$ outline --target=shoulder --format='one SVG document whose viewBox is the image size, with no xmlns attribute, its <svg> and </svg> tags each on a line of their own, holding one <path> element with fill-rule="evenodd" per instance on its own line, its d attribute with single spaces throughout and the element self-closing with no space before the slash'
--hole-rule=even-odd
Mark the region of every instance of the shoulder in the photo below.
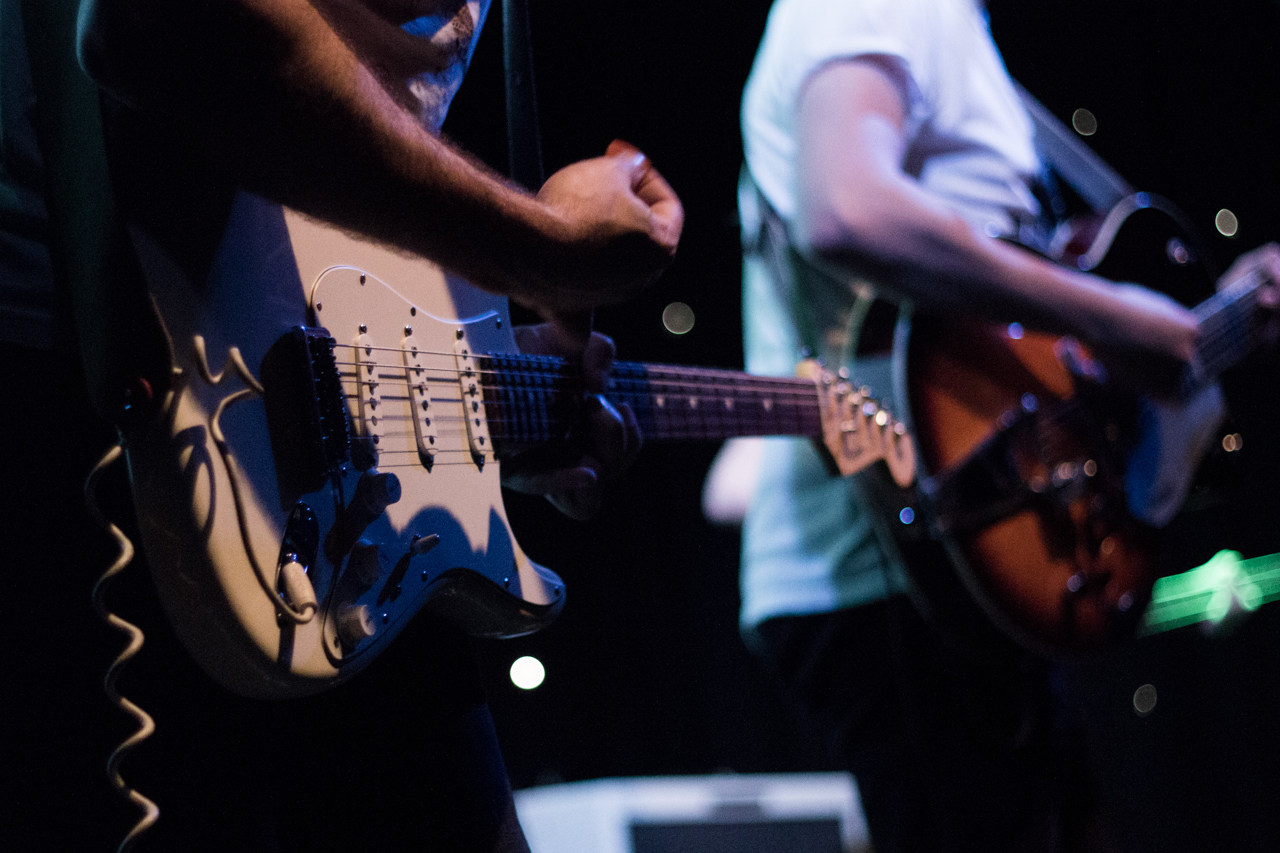
<svg viewBox="0 0 1280 853">
<path fill-rule="evenodd" d="M 920 91 L 928 92 L 938 71 L 938 59 L 946 50 L 963 16 L 977 14 L 972 0 L 778 0 L 770 15 L 752 74 L 752 83 L 769 91 L 776 98 L 785 102 L 793 100 L 806 79 L 826 63 L 868 55 L 883 55 L 898 63 Z"/>
</svg>

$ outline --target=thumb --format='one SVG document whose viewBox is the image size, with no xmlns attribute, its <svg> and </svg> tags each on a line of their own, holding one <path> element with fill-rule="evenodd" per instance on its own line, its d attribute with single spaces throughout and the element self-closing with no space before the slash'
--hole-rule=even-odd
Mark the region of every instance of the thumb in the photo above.
<svg viewBox="0 0 1280 853">
<path fill-rule="evenodd" d="M 562 352 L 569 351 L 581 354 L 591 338 L 593 322 L 593 312 L 590 308 L 583 310 L 551 310 L 543 313 L 544 319 L 551 324 L 551 330 L 556 339 L 557 346 Z"/>
<path fill-rule="evenodd" d="M 606 149 L 606 156 L 621 159 L 628 160 L 631 168 L 631 183 L 633 190 L 639 187 L 649 175 L 652 167 L 648 157 L 631 143 L 615 138 Z"/>
</svg>

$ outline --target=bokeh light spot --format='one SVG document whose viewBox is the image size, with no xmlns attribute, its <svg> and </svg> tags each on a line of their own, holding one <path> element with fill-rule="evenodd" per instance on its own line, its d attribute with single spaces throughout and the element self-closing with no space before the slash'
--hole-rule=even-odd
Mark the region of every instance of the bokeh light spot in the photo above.
<svg viewBox="0 0 1280 853">
<path fill-rule="evenodd" d="M 682 302 L 673 302 L 666 306 L 662 314 L 662 321 L 665 328 L 673 334 L 680 335 L 686 334 L 693 328 L 695 319 L 693 310 L 690 306 Z"/>
<path fill-rule="evenodd" d="M 1136 713 L 1140 716 L 1146 716 L 1153 711 L 1157 703 L 1157 692 L 1155 686 L 1151 684 L 1144 684 L 1138 687 L 1133 696 L 1133 706 Z"/>
<path fill-rule="evenodd" d="M 545 669 L 543 665 L 537 658 L 530 656 L 523 656 L 514 661 L 510 669 L 510 677 L 513 683 L 518 687 L 525 690 L 531 690 L 541 685 L 545 678 Z"/>
<path fill-rule="evenodd" d="M 1215 218 L 1214 223 L 1218 231 L 1223 235 L 1229 237 L 1233 237 L 1237 234 L 1239 227 L 1239 223 L 1235 214 L 1228 209 L 1223 209 L 1219 210 Z"/>
<path fill-rule="evenodd" d="M 1071 122 L 1073 127 L 1080 135 L 1088 137 L 1093 135 L 1097 132 L 1098 126 L 1096 117 L 1088 110 L 1083 108 L 1073 111 Z"/>
</svg>

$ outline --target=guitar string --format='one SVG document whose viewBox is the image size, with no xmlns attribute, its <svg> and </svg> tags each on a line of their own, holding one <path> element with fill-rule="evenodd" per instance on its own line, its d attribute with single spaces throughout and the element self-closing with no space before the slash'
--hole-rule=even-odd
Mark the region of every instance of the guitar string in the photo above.
<svg viewBox="0 0 1280 853">
<path fill-rule="evenodd" d="M 820 417 L 816 402 L 812 407 L 783 403 L 770 408 L 745 406 L 725 407 L 721 398 L 705 398 L 713 401 L 710 405 L 640 407 L 646 417 L 671 419 L 732 421 L 756 419 L 762 422 L 793 418 L 805 415 Z M 523 405 L 518 401 L 504 401 L 486 400 L 484 404 L 486 411 L 486 420 L 491 423 L 519 422 L 529 417 L 527 413 L 543 407 Z M 367 415 L 353 414 L 355 418 L 375 417 L 381 420 L 411 420 L 418 415 L 417 414 L 371 412 Z M 437 409 L 425 409 L 433 421 L 465 421 L 468 416 L 464 414 L 434 414 Z M 430 402 L 438 406 L 463 408 L 466 402 L 458 399 L 430 397 Z M 375 397 L 379 406 L 385 403 L 413 405 L 408 397 L 396 395 Z M 365 402 L 365 398 L 350 394 L 342 394 L 342 400 Z M 542 416 L 552 420 L 557 418 L 548 412 Z M 520 410 L 511 414 L 506 411 L 513 408 Z"/>
<path fill-rule="evenodd" d="M 718 378 L 728 382 L 769 383 L 802 388 L 809 388 L 817 383 L 800 378 L 760 376 L 723 369 L 661 364 L 646 364 L 631 362 L 616 362 L 612 373 L 614 378 L 626 380 L 643 380 L 655 377 L 695 377 Z M 510 360 L 517 363 L 511 368 L 475 368 L 470 370 L 450 367 L 421 367 L 441 372 L 535 376 L 539 377 L 551 375 L 557 378 L 573 378 L 576 368 L 569 362 L 558 357 L 521 354 L 474 353 L 467 357 L 485 361 Z M 386 352 L 402 355 L 431 356 L 453 359 L 459 354 L 432 350 L 408 351 L 398 348 L 335 343 L 333 348 Z M 416 368 L 375 361 L 371 363 L 406 369 Z M 337 363 L 352 366 L 365 366 L 363 362 L 342 362 Z M 625 375 L 625 370 L 643 371 L 634 377 Z"/>
<path fill-rule="evenodd" d="M 646 387 L 642 389 L 616 388 L 606 392 L 612 397 L 677 396 L 693 396 L 689 392 L 702 392 L 701 396 L 710 399 L 714 397 L 737 396 L 743 399 L 757 399 L 762 396 L 774 398 L 792 398 L 817 405 L 817 386 L 807 383 L 796 385 L 783 385 L 773 389 L 753 389 L 735 385 L 712 385 L 690 381 L 623 380 L 642 382 Z M 463 371 L 451 371 L 445 368 L 409 367 L 377 363 L 354 364 L 336 361 L 338 367 L 375 368 L 378 378 L 368 379 L 344 372 L 339 374 L 342 380 L 363 385 L 377 385 L 411 379 L 410 372 L 434 373 L 438 375 L 421 377 L 425 380 L 453 384 L 457 376 L 438 377 L 440 373 L 466 375 Z M 480 387 L 489 390 L 538 394 L 542 395 L 572 393 L 571 389 L 523 384 L 512 382 L 494 383 L 481 381 Z M 508 379 L 524 376 L 541 379 L 541 374 L 521 374 L 505 371 L 488 371 L 488 375 Z"/>
<path fill-rule="evenodd" d="M 652 376 L 634 377 L 613 375 L 612 380 L 625 383 L 642 383 L 650 389 L 678 387 L 721 391 L 788 394 L 800 397 L 811 397 L 819 386 L 806 380 L 787 380 L 776 378 L 751 377 L 745 384 L 729 378 L 718 384 L 705 380 L 699 381 L 693 378 Z M 571 380 L 575 377 L 530 371 L 500 370 L 462 370 L 445 367 L 401 365 L 379 362 L 356 362 L 334 361 L 338 368 L 372 369 L 380 371 L 380 376 L 391 376 L 393 381 L 415 372 L 437 374 L 436 381 L 456 382 L 459 377 L 472 376 L 496 377 L 511 380 L 523 378 L 538 380 L 549 378 L 553 380 Z M 482 384 L 487 388 L 507 388 L 538 391 L 554 391 L 563 390 L 553 386 L 524 385 L 507 383 L 498 385 Z M 379 380 L 362 379 L 349 373 L 341 373 L 342 377 L 365 384 Z M 641 393 L 624 388 L 614 393 Z M 438 374 L 444 374 L 449 378 L 439 379 Z M 763 386 L 758 389 L 749 386 L 758 385 Z"/>
<path fill-rule="evenodd" d="M 645 438 L 655 440 L 686 437 L 724 438 L 742 435 L 789 435 L 816 436 L 821 434 L 821 422 L 815 418 L 794 417 L 785 419 L 761 419 L 738 421 L 731 425 L 721 422 L 653 422 L 646 425 Z M 541 428 L 529 428 L 526 422 L 520 419 L 488 418 L 487 422 L 493 429 L 493 436 L 500 442 L 520 443 L 520 437 L 534 432 L 552 437 L 567 430 L 567 423 L 544 424 Z M 397 421 L 397 429 L 387 430 L 375 428 L 366 433 L 357 433 L 356 438 L 416 439 L 417 433 L 399 427 L 409 419 L 400 415 L 384 418 L 380 416 L 379 421 Z M 433 433 L 437 439 L 455 440 L 462 444 L 468 441 L 465 431 L 455 427 L 451 430 Z"/>
<path fill-rule="evenodd" d="M 717 395 L 623 395 L 610 395 L 614 402 L 631 405 L 633 409 L 658 417 L 717 417 L 730 420 L 749 417 L 776 418 L 802 412 L 821 418 L 821 408 L 817 400 L 791 400 L 734 398 Z M 503 417 L 506 410 L 514 409 L 517 413 L 547 410 L 547 417 L 557 401 L 546 401 L 550 394 L 534 394 L 535 400 L 524 399 L 514 396 L 498 399 L 492 397 L 472 402 L 481 402 L 491 414 L 490 419 Z M 403 395 L 342 393 L 340 399 L 375 406 L 384 404 L 409 406 L 416 411 L 416 402 Z M 427 400 L 432 406 L 464 408 L 467 401 L 462 399 L 430 396 Z M 671 397 L 659 403 L 642 399 L 646 396 Z M 877 407 L 872 415 L 883 411 Z"/>
<path fill-rule="evenodd" d="M 1261 330 L 1260 324 L 1251 321 L 1254 317 L 1264 281 L 1258 273 L 1251 272 L 1240 280 L 1196 306 L 1194 311 L 1202 327 L 1203 339 L 1197 350 L 1197 355 L 1205 365 L 1207 373 L 1217 374 L 1256 346 Z"/>
</svg>

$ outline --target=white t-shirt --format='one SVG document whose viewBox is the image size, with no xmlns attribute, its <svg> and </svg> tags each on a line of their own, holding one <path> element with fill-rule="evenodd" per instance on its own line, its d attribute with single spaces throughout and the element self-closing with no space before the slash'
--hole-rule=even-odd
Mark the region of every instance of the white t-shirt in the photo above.
<svg viewBox="0 0 1280 853">
<path fill-rule="evenodd" d="M 904 171 L 991 236 L 1017 235 L 1022 225 L 1039 221 L 1040 207 L 1029 187 L 1042 168 L 1033 144 L 1033 129 L 990 35 L 983 10 L 972 0 L 777 0 L 744 93 L 742 121 L 747 168 L 757 187 L 785 222 L 796 212 L 796 103 L 806 79 L 829 62 L 872 55 L 901 68 L 908 119 Z M 858 509 L 851 481 L 830 477 L 807 440 L 770 439 L 763 457 L 760 481 L 743 529 L 742 623 L 749 626 L 774 616 L 823 612 L 873 601 L 902 588 L 902 578 L 887 566 L 865 514 Z M 744 328 L 748 371 L 769 375 L 792 374 L 802 343 L 791 308 L 772 280 L 768 264 L 749 252 L 744 259 Z M 840 334 L 852 295 L 851 283 L 831 282 L 832 291 L 813 301 L 833 316 L 815 318 L 828 326 L 818 332 Z M 887 361 L 863 363 L 855 379 L 893 408 Z M 741 195 L 744 230 L 753 228 L 752 191 Z"/>
</svg>

